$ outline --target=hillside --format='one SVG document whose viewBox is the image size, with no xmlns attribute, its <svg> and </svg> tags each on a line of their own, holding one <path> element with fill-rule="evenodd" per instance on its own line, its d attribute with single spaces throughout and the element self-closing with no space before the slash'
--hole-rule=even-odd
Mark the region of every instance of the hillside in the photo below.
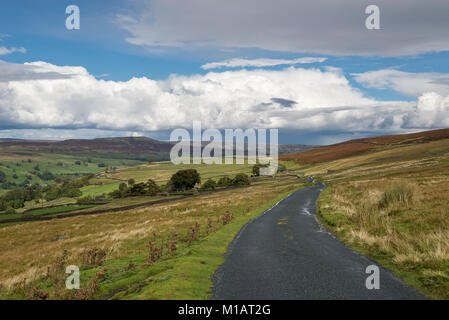
<svg viewBox="0 0 449 320">
<path fill-rule="evenodd" d="M 50 140 L 32 140 L 10 139 L 0 139 L 0 152 L 13 152 L 22 156 L 31 156 L 34 152 L 63 154 L 77 156 L 84 156 L 117 159 L 140 160 L 146 161 L 149 157 L 155 160 L 169 160 L 169 154 L 174 143 L 165 141 L 160 141 L 146 137 L 118 137 L 116 138 L 78 139 L 73 139 L 60 141 Z M 309 149 L 315 146 L 295 144 L 279 144 L 279 154 L 285 154 Z M 208 144 L 208 142 L 203 142 L 203 146 Z"/>
<path fill-rule="evenodd" d="M 306 175 L 313 175 L 327 186 L 319 199 L 317 214 L 323 225 L 341 240 L 362 254 L 392 270 L 409 285 L 418 289 L 427 296 L 440 299 L 449 299 L 449 218 L 448 214 L 449 202 L 449 145 L 448 130 L 437 130 L 410 135 L 388 136 L 357 140 L 365 142 L 352 149 L 346 148 L 355 144 L 350 142 L 303 152 L 309 157 L 298 157 Z M 338 159 L 332 159 L 331 150 L 338 152 Z M 368 150 L 359 148 L 370 144 L 376 147 Z M 349 151 L 350 156 L 344 157 L 344 151 Z M 304 164 L 304 158 L 313 164 Z M 328 152 L 316 153 L 320 149 Z"/>
<path fill-rule="evenodd" d="M 380 136 L 376 137 L 351 140 L 328 146 L 319 147 L 301 152 L 284 155 L 279 158 L 282 160 L 297 160 L 302 164 L 310 164 L 331 161 L 357 155 L 368 153 L 366 152 L 376 151 L 391 147 L 429 142 L 449 138 L 449 129 L 441 129 L 439 130 L 427 131 L 409 134 L 393 135 Z"/>
<path fill-rule="evenodd" d="M 29 152 L 52 153 L 76 155 L 87 155 L 91 157 L 102 157 L 126 159 L 134 159 L 145 160 L 149 157 L 153 157 L 154 160 L 163 159 L 167 159 L 172 143 L 160 141 L 145 137 L 125 137 L 123 138 L 111 138 L 83 139 L 75 139 L 59 141 L 49 140 L 34 140 L 0 139 L 0 151 Z"/>
</svg>

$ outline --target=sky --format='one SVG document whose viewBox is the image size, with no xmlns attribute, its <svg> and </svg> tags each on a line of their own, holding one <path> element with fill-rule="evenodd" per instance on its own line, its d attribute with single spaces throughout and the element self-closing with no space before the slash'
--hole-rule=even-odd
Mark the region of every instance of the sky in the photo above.
<svg viewBox="0 0 449 320">
<path fill-rule="evenodd" d="M 231 129 L 242 128 L 279 128 L 280 143 L 328 144 L 354 138 L 386 134 L 405 133 L 449 127 L 449 2 L 445 0 L 380 0 L 376 1 L 328 0 L 303 1 L 283 0 L 207 0 L 100 0 L 38 1 L 3 1 L 0 5 L 0 138 L 53 139 L 88 138 L 143 135 L 167 141 L 172 130 L 179 128 L 191 128 L 193 121 L 201 121 L 203 128 Z M 66 26 L 66 7 L 75 4 L 80 10 L 80 30 L 68 30 Z M 367 29 L 366 22 L 372 12 L 366 13 L 367 6 L 373 4 L 379 8 L 380 29 Z"/>
</svg>

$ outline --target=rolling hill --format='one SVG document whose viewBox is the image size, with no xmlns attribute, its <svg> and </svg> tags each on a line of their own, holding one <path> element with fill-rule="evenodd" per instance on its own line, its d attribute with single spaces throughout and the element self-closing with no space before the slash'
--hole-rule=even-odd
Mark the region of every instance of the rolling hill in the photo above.
<svg viewBox="0 0 449 320">
<path fill-rule="evenodd" d="M 84 156 L 117 159 L 140 160 L 146 161 L 149 157 L 156 161 L 163 160 L 169 160 L 169 154 L 174 142 L 160 141 L 146 137 L 118 137 L 116 138 L 78 139 L 73 139 L 60 141 L 50 140 L 32 140 L 10 139 L 0 139 L 0 152 L 11 152 L 19 154 L 23 156 L 31 156 L 35 153 L 48 153 L 63 154 L 75 156 Z M 312 148 L 314 146 L 295 144 L 280 144 L 278 153 L 283 154 L 295 152 Z M 203 146 L 207 145 L 210 142 L 203 142 Z"/>
<path fill-rule="evenodd" d="M 393 135 L 380 136 L 376 137 L 351 140 L 332 145 L 319 147 L 304 151 L 281 156 L 280 159 L 285 161 L 292 160 L 296 160 L 303 164 L 312 164 L 342 159 L 347 157 L 359 155 L 392 147 L 422 143 L 449 138 L 449 129 L 441 129 L 437 130 L 427 131 L 409 134 Z"/>
</svg>

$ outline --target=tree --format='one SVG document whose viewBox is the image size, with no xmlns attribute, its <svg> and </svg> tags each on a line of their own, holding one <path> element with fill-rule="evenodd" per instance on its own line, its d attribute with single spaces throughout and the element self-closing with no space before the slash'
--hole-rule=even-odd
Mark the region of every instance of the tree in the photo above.
<svg viewBox="0 0 449 320">
<path fill-rule="evenodd" d="M 260 168 L 264 168 L 269 166 L 267 164 L 263 165 L 258 163 L 253 166 L 252 171 L 253 176 L 260 176 Z"/>
<path fill-rule="evenodd" d="M 130 186 L 129 194 L 132 196 L 145 195 L 147 192 L 146 188 L 146 184 L 144 183 L 136 183 L 138 184 L 133 184 L 131 188 Z"/>
<path fill-rule="evenodd" d="M 175 191 L 181 191 L 188 190 L 192 189 L 195 185 L 196 184 L 201 182 L 201 179 L 199 174 L 196 169 L 183 169 L 185 170 L 180 170 L 174 174 L 172 176 L 169 182 L 169 183 Z"/>
<path fill-rule="evenodd" d="M 221 178 L 218 181 L 217 186 L 220 187 L 226 187 L 232 185 L 232 179 L 226 176 Z"/>
<path fill-rule="evenodd" d="M 127 186 L 125 182 L 124 184 L 123 182 L 119 184 L 119 191 L 121 191 L 125 190 Z"/>
<path fill-rule="evenodd" d="M 10 207 L 8 207 L 5 211 L 6 214 L 15 214 L 16 212 L 14 208 Z"/>
<path fill-rule="evenodd" d="M 154 195 L 161 191 L 161 188 L 151 179 L 149 179 L 146 184 L 146 187 L 148 194 L 153 195 Z"/>
<path fill-rule="evenodd" d="M 201 189 L 205 190 L 212 189 L 212 190 L 216 188 L 217 184 L 213 179 L 208 179 L 206 182 L 201 185 Z"/>
<path fill-rule="evenodd" d="M 47 181 L 55 179 L 55 177 L 50 171 L 46 170 L 41 174 L 38 174 L 39 178 L 41 178 L 43 180 Z"/>
<path fill-rule="evenodd" d="M 134 185 L 135 184 L 135 180 L 132 178 L 131 177 L 128 181 L 128 185 Z"/>
<path fill-rule="evenodd" d="M 243 173 L 238 173 L 233 180 L 233 185 L 249 185 L 250 183 L 249 176 Z"/>
<path fill-rule="evenodd" d="M 123 191 L 119 190 L 115 190 L 110 193 L 109 194 L 112 198 L 116 199 L 120 198 L 124 196 L 123 193 Z"/>
</svg>

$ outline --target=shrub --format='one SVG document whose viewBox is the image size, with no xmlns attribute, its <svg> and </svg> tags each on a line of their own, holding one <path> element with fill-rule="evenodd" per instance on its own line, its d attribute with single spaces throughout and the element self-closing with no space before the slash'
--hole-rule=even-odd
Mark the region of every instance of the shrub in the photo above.
<svg viewBox="0 0 449 320">
<path fill-rule="evenodd" d="M 77 200 L 77 204 L 89 204 L 93 202 L 95 202 L 95 198 L 91 196 L 85 196 L 87 197 L 78 198 Z"/>
<path fill-rule="evenodd" d="M 218 181 L 217 186 L 222 187 L 226 187 L 232 185 L 232 179 L 226 176 L 221 178 Z"/>
<path fill-rule="evenodd" d="M 154 195 L 161 191 L 161 189 L 156 183 L 156 182 L 151 179 L 149 179 L 146 184 L 147 193 L 151 195 Z"/>
<path fill-rule="evenodd" d="M 176 191 L 181 191 L 188 190 L 192 189 L 195 185 L 196 184 L 201 182 L 201 179 L 199 174 L 196 169 L 185 169 L 179 171 L 172 175 L 171 180 L 170 178 L 169 185 Z"/>
<path fill-rule="evenodd" d="M 119 184 L 119 190 L 121 191 L 125 190 L 127 186 L 125 182 L 124 184 L 123 182 Z"/>
<path fill-rule="evenodd" d="M 134 185 L 135 184 L 135 180 L 132 178 L 131 177 L 128 181 L 128 185 Z"/>
<path fill-rule="evenodd" d="M 278 172 L 285 172 L 287 169 L 285 165 L 283 164 L 279 164 L 278 167 Z"/>
<path fill-rule="evenodd" d="M 407 184 L 403 183 L 403 184 L 394 185 L 385 190 L 378 205 L 380 208 L 384 208 L 389 206 L 389 205 L 397 203 L 402 204 L 408 204 L 412 202 L 414 193 L 413 187 Z"/>
<path fill-rule="evenodd" d="M 134 196 L 145 195 L 147 192 L 146 188 L 146 184 L 144 183 L 136 183 L 138 184 L 133 184 L 129 189 L 129 195 Z"/>
<path fill-rule="evenodd" d="M 212 179 L 208 179 L 205 183 L 201 185 L 201 189 L 206 190 L 211 189 L 215 189 L 217 185 L 217 183 Z"/>
<path fill-rule="evenodd" d="M 14 208 L 10 207 L 8 207 L 5 211 L 6 214 L 15 214 L 16 212 L 16 210 Z"/>
<path fill-rule="evenodd" d="M 248 175 L 247 175 L 243 173 L 240 173 L 236 175 L 232 182 L 233 185 L 249 185 L 250 183 Z"/>
<path fill-rule="evenodd" d="M 111 197 L 115 199 L 116 199 L 120 198 L 124 196 L 123 191 L 125 190 L 115 190 L 109 193 L 110 198 Z"/>
<path fill-rule="evenodd" d="M 260 176 L 260 168 L 263 168 L 268 167 L 268 164 L 264 164 L 264 165 L 257 163 L 259 164 L 255 164 L 252 169 L 252 174 L 255 176 Z"/>
<path fill-rule="evenodd" d="M 50 171 L 46 170 L 41 174 L 38 174 L 39 178 L 41 178 L 43 180 L 47 181 L 55 179 L 55 177 Z"/>
</svg>

